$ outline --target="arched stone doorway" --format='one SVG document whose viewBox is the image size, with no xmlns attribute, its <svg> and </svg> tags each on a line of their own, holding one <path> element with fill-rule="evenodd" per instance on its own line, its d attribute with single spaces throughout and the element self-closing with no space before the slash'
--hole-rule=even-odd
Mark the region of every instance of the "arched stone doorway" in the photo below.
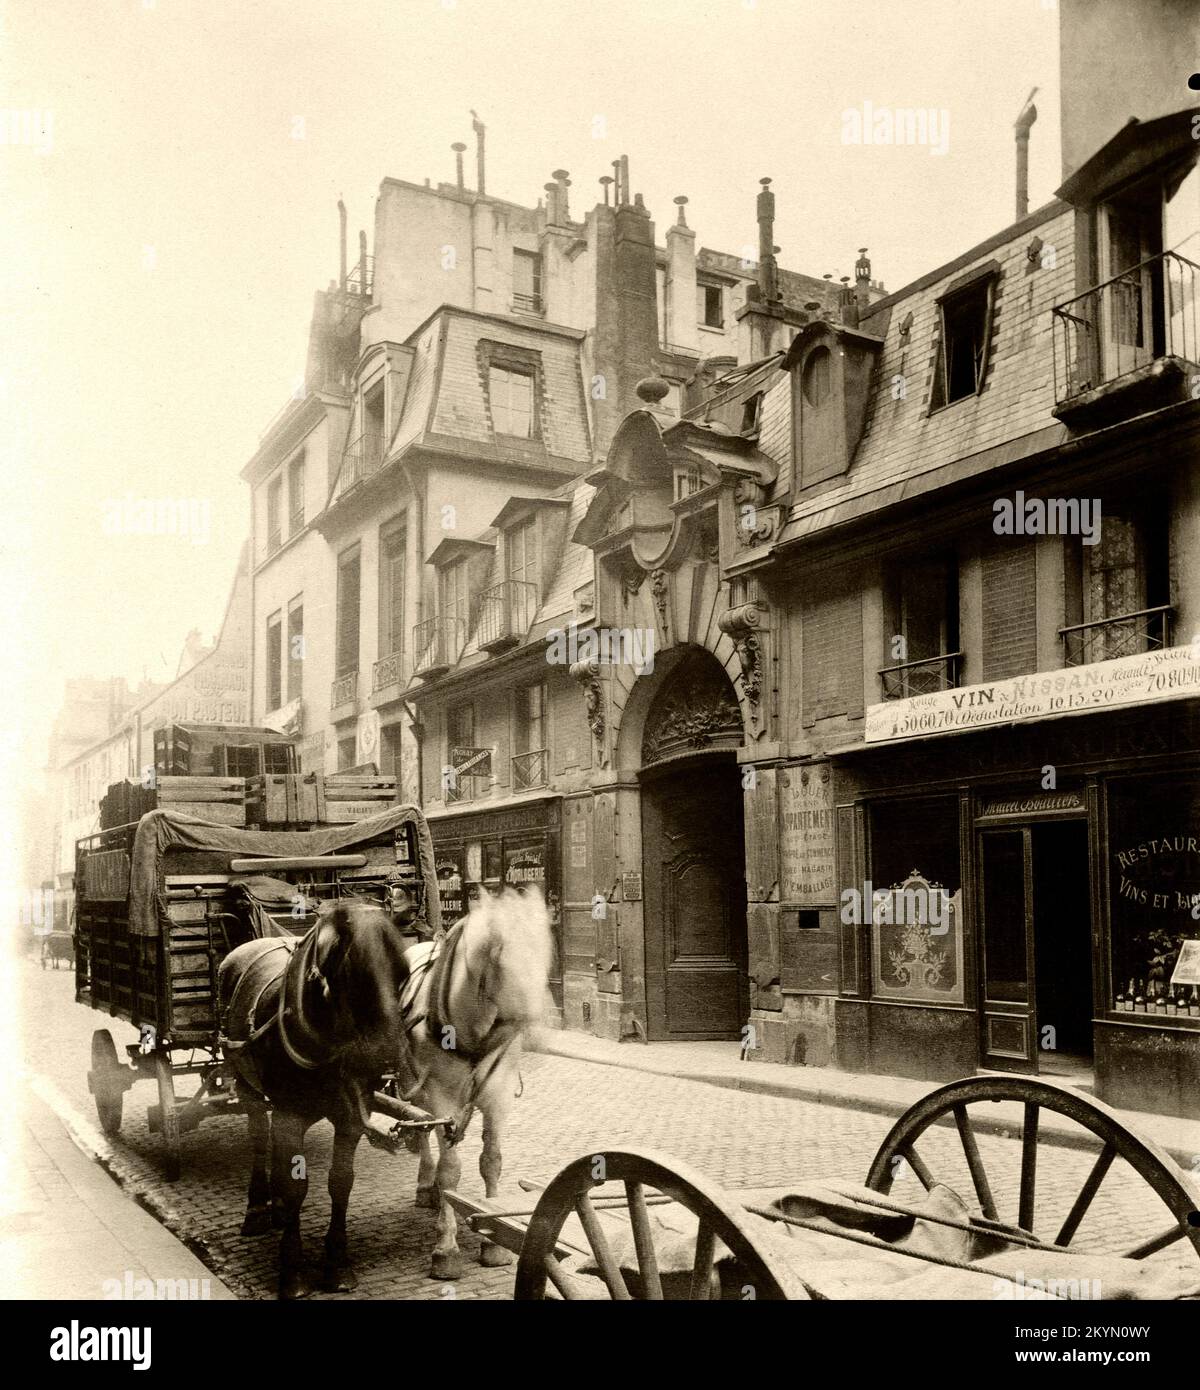
<svg viewBox="0 0 1200 1390">
<path fill-rule="evenodd" d="M 698 647 L 680 659 L 652 701 L 643 727 L 641 785 L 647 1033 L 650 1040 L 738 1039 L 749 1013 L 743 801 L 735 752 L 743 740 L 742 718 L 732 684 L 717 659 Z"/>
</svg>

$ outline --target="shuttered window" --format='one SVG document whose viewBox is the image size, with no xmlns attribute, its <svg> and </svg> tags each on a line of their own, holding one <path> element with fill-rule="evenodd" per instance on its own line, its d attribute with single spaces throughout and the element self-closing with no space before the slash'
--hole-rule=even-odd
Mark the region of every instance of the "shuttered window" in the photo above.
<svg viewBox="0 0 1200 1390">
<path fill-rule="evenodd" d="M 336 674 L 338 678 L 358 671 L 359 662 L 360 584 L 361 556 L 356 547 L 339 559 L 338 574 L 336 632 Z"/>
<path fill-rule="evenodd" d="M 277 612 L 268 617 L 266 625 L 266 697 L 268 710 L 278 709 L 282 703 L 282 614 Z"/>
<path fill-rule="evenodd" d="M 304 633 L 303 600 L 301 596 L 290 601 L 288 609 L 286 662 L 287 672 L 286 698 L 289 703 L 301 697 L 304 650 Z"/>
<path fill-rule="evenodd" d="M 380 584 L 379 608 L 380 616 L 379 650 L 381 658 L 403 650 L 405 583 L 407 557 L 405 532 L 401 527 L 381 537 L 379 574 Z"/>
</svg>

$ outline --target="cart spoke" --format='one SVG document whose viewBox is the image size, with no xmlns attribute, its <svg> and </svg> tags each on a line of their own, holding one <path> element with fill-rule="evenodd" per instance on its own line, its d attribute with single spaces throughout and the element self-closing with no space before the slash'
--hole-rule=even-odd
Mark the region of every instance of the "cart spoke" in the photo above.
<svg viewBox="0 0 1200 1390">
<path fill-rule="evenodd" d="M 643 1183 L 627 1180 L 625 1184 L 630 1219 L 642 1282 L 642 1293 L 644 1299 L 659 1301 L 664 1299 L 648 1214 Z"/>
<path fill-rule="evenodd" d="M 1097 1158 L 1086 1180 L 1055 1239 L 1055 1244 L 1068 1245 L 1079 1227 L 1105 1176 L 1117 1156 L 1117 1148 L 1111 1143 L 1106 1143 Z"/>
<path fill-rule="evenodd" d="M 1182 1221 L 1173 1226 L 1168 1228 L 1155 1237 L 1134 1247 L 1121 1252 L 1122 1256 L 1129 1259 L 1142 1259 L 1147 1257 L 1183 1238 L 1187 1233 Z"/>
<path fill-rule="evenodd" d="M 563 1270 L 559 1262 L 551 1253 L 545 1257 L 544 1266 L 547 1275 L 551 1283 L 564 1300 L 580 1300 L 583 1296 L 575 1287 L 570 1275 Z"/>
<path fill-rule="evenodd" d="M 697 1230 L 695 1254 L 689 1295 L 692 1301 L 710 1299 L 715 1248 L 715 1231 L 711 1225 L 701 1217 Z"/>
<path fill-rule="evenodd" d="M 1038 1133 L 1040 1109 L 1036 1102 L 1026 1102 L 1024 1108 L 1024 1122 L 1022 1134 L 1022 1148 L 1018 1224 L 1024 1230 L 1033 1231 L 1035 1200 Z"/>
<path fill-rule="evenodd" d="M 972 1125 L 965 1105 L 959 1104 L 954 1107 L 953 1114 L 974 1187 L 983 1215 L 992 1220 L 998 1219 L 997 1211 Z M 922 1177 L 922 1181 L 927 1190 L 932 1185 Z"/>
<path fill-rule="evenodd" d="M 596 1259 L 613 1301 L 629 1301 L 631 1297 L 609 1245 L 589 1196 L 583 1192 L 576 1198 L 575 1209 Z"/>
<path fill-rule="evenodd" d="M 926 1191 L 931 1189 L 935 1181 L 932 1172 L 916 1152 L 914 1147 L 908 1146 L 900 1149 L 899 1154 L 908 1164 L 916 1174 Z"/>
</svg>

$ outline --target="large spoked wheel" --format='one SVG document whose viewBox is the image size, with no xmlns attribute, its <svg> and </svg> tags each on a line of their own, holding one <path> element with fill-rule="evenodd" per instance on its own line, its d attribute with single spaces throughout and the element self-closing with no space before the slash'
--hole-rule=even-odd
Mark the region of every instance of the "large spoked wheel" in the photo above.
<svg viewBox="0 0 1200 1390">
<path fill-rule="evenodd" d="M 88 1085 L 94 1099 L 101 1128 L 109 1137 L 117 1135 L 121 1127 L 125 1084 L 124 1068 L 120 1065 L 111 1032 L 101 1029 L 93 1033 L 91 1044 L 91 1069 L 88 1074 Z"/>
<path fill-rule="evenodd" d="M 777 1300 L 807 1297 L 803 1286 L 775 1261 L 748 1214 L 699 1172 L 672 1158 L 647 1149 L 607 1150 L 582 1157 L 565 1168 L 544 1191 L 531 1218 L 522 1246 L 515 1279 L 514 1298 L 520 1301 L 559 1296 L 570 1300 L 594 1296 L 564 1264 L 563 1227 L 575 1216 L 589 1248 L 580 1252 L 594 1266 L 611 1300 L 707 1299 L 720 1296 Z M 698 1219 L 691 1268 L 665 1268 L 663 1245 L 671 1235 L 653 1222 L 649 1208 L 674 1201 Z M 732 1253 L 736 1264 L 715 1268 L 718 1240 Z M 628 1223 L 628 1239 L 620 1227 L 610 1224 L 609 1213 Z"/>
<path fill-rule="evenodd" d="M 952 1119 L 981 1216 L 991 1221 L 1012 1223 L 1039 1241 L 1061 1247 L 1070 1246 L 1110 1171 L 1125 1164 L 1158 1195 L 1169 1214 L 1169 1224 L 1133 1245 L 1104 1252 L 1141 1260 L 1179 1241 L 1188 1242 L 1200 1259 L 1200 1187 L 1159 1146 L 1131 1132 L 1113 1111 L 1101 1103 L 1038 1079 L 1013 1074 L 965 1079 L 940 1088 L 917 1103 L 896 1122 L 872 1163 L 866 1186 L 885 1195 L 906 1164 L 927 1191 L 939 1178 L 917 1151 L 917 1141 L 940 1122 Z M 1055 1212 L 1039 1211 L 1038 1192 L 1038 1157 L 1050 1142 L 1039 1146 L 1039 1120 L 1042 1110 L 1067 1117 L 1100 1142 L 1068 1208 Z M 1020 1170 L 1016 1191 L 1005 1194 L 986 1169 L 971 1112 L 979 1120 L 997 1101 L 1022 1104 Z M 1057 1165 L 1062 1165 L 1064 1148 L 1056 1147 Z"/>
<path fill-rule="evenodd" d="M 181 1129 L 173 1082 L 173 1073 L 169 1051 L 164 1050 L 154 1053 L 154 1068 L 158 1091 L 159 1131 L 164 1147 L 163 1169 L 166 1180 L 173 1182 L 179 1178 L 181 1171 Z"/>
</svg>

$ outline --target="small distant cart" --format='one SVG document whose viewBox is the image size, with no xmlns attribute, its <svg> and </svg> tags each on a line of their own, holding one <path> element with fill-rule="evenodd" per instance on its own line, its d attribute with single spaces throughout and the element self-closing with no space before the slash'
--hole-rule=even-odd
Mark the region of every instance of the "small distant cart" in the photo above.
<svg viewBox="0 0 1200 1390">
<path fill-rule="evenodd" d="M 76 864 L 77 924 L 76 1001 L 126 1021 L 140 1032 L 121 1062 L 111 1031 L 99 1028 L 92 1037 L 89 1085 L 104 1133 L 115 1136 L 121 1128 L 124 1093 L 140 1078 L 156 1081 L 159 1102 L 148 1110 L 149 1129 L 162 1137 L 168 1179 L 180 1176 L 182 1136 L 208 1116 L 239 1110 L 233 1074 L 222 1055 L 218 1036 L 217 971 L 228 950 L 258 935 L 302 936 L 314 923 L 319 905 L 329 899 L 364 898 L 393 907 L 399 898 L 409 904 L 414 931 L 432 933 L 441 926 L 431 836 L 419 809 L 391 804 L 364 819 L 301 831 L 251 829 L 209 822 L 169 809 L 152 810 L 135 823 L 113 827 L 78 842 Z M 182 1101 L 176 1094 L 176 1078 L 197 1075 L 199 1088 Z M 419 1122 L 411 1107 L 387 1104 L 400 1124 Z"/>
</svg>

